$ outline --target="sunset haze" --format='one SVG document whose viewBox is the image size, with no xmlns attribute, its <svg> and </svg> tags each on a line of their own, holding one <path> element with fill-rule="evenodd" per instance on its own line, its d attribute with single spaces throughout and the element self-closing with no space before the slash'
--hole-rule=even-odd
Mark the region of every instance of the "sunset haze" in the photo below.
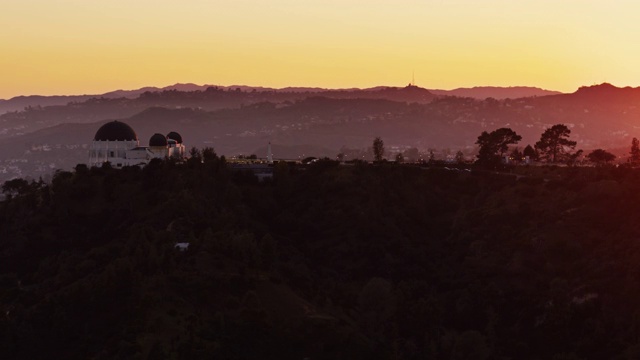
<svg viewBox="0 0 640 360">
<path fill-rule="evenodd" d="M 335 0 L 313 1 L 274 0 L 268 1 L 242 0 L 228 1 L 194 0 L 80 1 L 8 0 L 3 3 L 0 19 L 2 30 L 0 34 L 0 98 L 32 94 L 97 94 L 113 90 L 166 85 L 181 82 L 228 85 L 239 84 L 274 87 L 309 86 L 338 88 L 406 85 L 414 74 L 419 87 L 446 89 L 484 85 L 503 86 L 527 85 L 568 92 L 575 91 L 579 86 L 607 82 L 620 86 L 640 86 L 640 48 L 637 44 L 639 3 L 631 1 L 518 1 L 408 0 L 386 1 Z"/>
</svg>

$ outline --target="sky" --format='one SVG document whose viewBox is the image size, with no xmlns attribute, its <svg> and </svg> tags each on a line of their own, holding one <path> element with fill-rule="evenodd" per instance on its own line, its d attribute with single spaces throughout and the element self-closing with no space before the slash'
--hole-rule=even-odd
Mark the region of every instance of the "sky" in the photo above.
<svg viewBox="0 0 640 360">
<path fill-rule="evenodd" d="M 407 85 L 415 74 L 415 85 L 432 89 L 447 89 L 476 86 L 532 86 L 572 93 L 580 86 L 609 82 L 617 86 L 640 86 L 640 20 L 640 2 L 615 0 L 227 0 L 3 0 L 0 6 L 0 100 L 19 95 L 97 94 L 119 89 L 134 89 L 146 86 L 164 86 L 180 83 L 265 86 L 272 87 L 305 86 L 339 88 Z"/>
</svg>

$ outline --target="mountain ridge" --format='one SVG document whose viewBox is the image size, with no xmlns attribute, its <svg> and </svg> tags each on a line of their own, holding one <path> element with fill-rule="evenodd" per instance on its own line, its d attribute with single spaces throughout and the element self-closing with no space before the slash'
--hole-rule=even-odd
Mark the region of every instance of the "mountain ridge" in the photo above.
<svg viewBox="0 0 640 360">
<path fill-rule="evenodd" d="M 504 87 L 486 86 L 480 86 L 469 88 L 460 88 L 449 90 L 429 89 L 411 85 L 406 87 L 380 86 L 365 88 L 343 88 L 299 87 L 290 86 L 281 88 L 241 85 L 233 85 L 227 86 L 206 84 L 202 85 L 191 83 L 177 83 L 172 85 L 161 87 L 150 86 L 129 90 L 119 89 L 100 94 L 60 95 L 21 95 L 6 99 L 0 99 L 0 114 L 7 112 L 18 111 L 28 107 L 65 105 L 71 102 L 80 102 L 95 98 L 136 98 L 147 92 L 179 91 L 183 92 L 204 91 L 211 87 L 228 91 L 237 90 L 248 92 L 303 93 L 314 93 L 375 92 L 387 89 L 396 89 L 419 88 L 430 92 L 434 95 L 469 97 L 480 99 L 491 97 L 498 99 L 562 94 L 560 92 L 525 86 Z"/>
<path fill-rule="evenodd" d="M 403 88 L 382 87 L 369 91 L 350 92 L 346 90 L 295 94 L 289 93 L 232 91 L 210 88 L 203 92 L 183 92 L 176 90 L 144 93 L 136 99 L 118 98 L 95 98 L 62 106 L 34 107 L 24 111 L 0 115 L 0 150 L 4 155 L 4 164 L 0 166 L 0 179 L 24 174 L 38 175 L 37 169 L 44 167 L 68 168 L 86 159 L 86 150 L 97 128 L 107 120 L 120 120 L 128 123 L 137 131 L 143 146 L 155 132 L 179 131 L 188 145 L 200 148 L 213 146 L 221 154 L 230 156 L 260 151 L 269 142 L 283 148 L 277 152 L 286 159 L 309 155 L 309 151 L 298 151 L 300 145 L 311 146 L 322 157 L 349 150 L 351 156 L 368 156 L 366 150 L 376 136 L 382 136 L 392 153 L 411 147 L 426 151 L 433 149 L 441 150 L 440 158 L 445 158 L 452 151 L 462 149 L 469 158 L 473 156 L 476 138 L 482 131 L 504 127 L 512 129 L 522 136 L 521 147 L 535 143 L 544 130 L 555 124 L 565 124 L 573 131 L 571 136 L 583 150 L 599 148 L 611 149 L 627 146 L 631 138 L 640 136 L 640 88 L 617 88 L 609 83 L 579 88 L 575 93 L 502 100 L 434 95 L 426 89 L 411 86 Z"/>
<path fill-rule="evenodd" d="M 539 96 L 556 95 L 563 94 L 562 92 L 544 89 L 538 87 L 522 86 L 511 86 L 507 87 L 493 86 L 476 86 L 472 87 L 464 87 L 447 90 L 434 89 L 429 91 L 437 95 L 444 95 L 466 97 L 470 97 L 479 99 L 490 98 L 502 99 L 511 98 L 518 98 Z"/>
</svg>

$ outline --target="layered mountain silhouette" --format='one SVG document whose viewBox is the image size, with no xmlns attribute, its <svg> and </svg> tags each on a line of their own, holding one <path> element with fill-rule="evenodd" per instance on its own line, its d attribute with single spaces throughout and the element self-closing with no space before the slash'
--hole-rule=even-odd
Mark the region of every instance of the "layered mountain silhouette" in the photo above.
<svg viewBox="0 0 640 360">
<path fill-rule="evenodd" d="M 459 88 L 451 90 L 429 90 L 436 95 L 444 95 L 464 97 L 469 97 L 479 99 L 492 98 L 499 99 L 531 97 L 537 96 L 556 95 L 561 94 L 561 92 L 547 90 L 535 87 L 518 86 L 516 87 L 499 87 L 485 86 L 483 87 Z"/>
<path fill-rule="evenodd" d="M 334 156 L 344 148 L 367 150 L 376 136 L 383 137 L 389 154 L 413 146 L 425 152 L 432 148 L 440 159 L 460 149 L 472 157 L 478 135 L 483 131 L 504 127 L 511 128 L 523 136 L 521 147 L 535 143 L 544 129 L 559 123 L 566 124 L 572 131 L 571 137 L 582 149 L 627 147 L 633 137 L 640 137 L 640 88 L 618 88 L 609 84 L 581 88 L 573 93 L 509 99 L 488 98 L 483 100 L 466 97 L 434 95 L 431 91 L 413 86 L 398 88 L 383 87 L 365 90 L 289 91 L 226 89 L 209 87 L 205 90 L 185 91 L 170 89 L 157 92 L 148 90 L 133 98 L 92 98 L 63 105 L 32 107 L 0 116 L 0 149 L 5 165 L 24 168 L 26 174 L 35 175 L 34 167 L 68 168 L 86 160 L 86 149 L 100 125 L 106 121 L 118 119 L 129 124 L 137 131 L 141 145 L 146 145 L 150 136 L 158 132 L 179 131 L 188 147 L 212 147 L 220 154 L 230 156 L 255 153 L 259 156 L 266 156 L 266 143 L 272 142 L 278 158 L 296 159 L 305 156 Z M 0 168 L 0 177 L 10 177 L 11 173 Z"/>
<path fill-rule="evenodd" d="M 0 113 L 22 110 L 29 107 L 65 105 L 71 102 L 80 102 L 95 98 L 123 98 L 134 99 L 145 93 L 154 93 L 166 91 L 193 92 L 199 91 L 204 92 L 210 88 L 214 88 L 227 91 L 256 92 L 266 92 L 288 94 L 295 98 L 301 95 L 313 93 L 331 97 L 355 97 L 374 98 L 381 97 L 401 101 L 427 101 L 432 99 L 434 95 L 469 97 L 479 99 L 484 99 L 490 97 L 498 99 L 527 97 L 560 94 L 559 92 L 530 87 L 484 87 L 462 88 L 451 90 L 429 90 L 414 86 L 408 86 L 404 88 L 381 86 L 362 89 L 355 88 L 343 89 L 330 89 L 314 87 L 287 87 L 278 89 L 274 88 L 239 85 L 224 86 L 214 85 L 199 85 L 191 83 L 179 83 L 166 87 L 147 87 L 131 90 L 116 90 L 102 94 L 88 95 L 54 96 L 43 96 L 39 95 L 19 96 L 6 100 L 0 99 Z"/>
<path fill-rule="evenodd" d="M 569 99 L 571 101 L 582 102 L 586 104 L 590 103 L 611 104 L 615 104 L 632 103 L 640 101 L 640 87 L 626 87 L 620 88 L 608 83 L 605 83 L 597 85 L 580 87 L 576 92 L 562 96 L 556 98 L 558 99 L 565 100 Z"/>
</svg>

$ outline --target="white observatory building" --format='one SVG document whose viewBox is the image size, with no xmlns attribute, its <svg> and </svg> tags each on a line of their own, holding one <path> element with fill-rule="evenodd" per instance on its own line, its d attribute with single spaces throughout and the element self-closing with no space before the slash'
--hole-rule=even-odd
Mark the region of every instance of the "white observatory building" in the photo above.
<svg viewBox="0 0 640 360">
<path fill-rule="evenodd" d="M 135 132 L 130 126 L 125 123 L 117 121 L 112 121 L 101 126 L 96 133 L 90 147 L 89 154 L 89 166 L 100 166 L 107 161 L 114 167 L 119 168 L 124 166 L 145 165 L 153 158 L 158 158 L 173 157 L 181 159 L 185 157 L 185 146 L 183 145 L 181 135 L 176 132 L 170 132 L 166 137 L 157 133 L 152 136 L 149 141 L 149 146 L 140 146 L 138 138 Z"/>
</svg>

